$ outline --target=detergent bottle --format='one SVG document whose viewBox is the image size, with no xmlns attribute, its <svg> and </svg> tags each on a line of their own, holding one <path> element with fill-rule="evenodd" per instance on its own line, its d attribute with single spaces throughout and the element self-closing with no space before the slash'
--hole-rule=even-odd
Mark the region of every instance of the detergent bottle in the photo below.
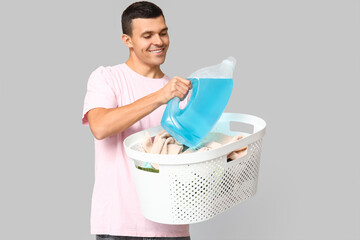
<svg viewBox="0 0 360 240">
<path fill-rule="evenodd" d="M 161 126 L 179 142 L 194 149 L 201 141 L 213 128 L 221 116 L 227 104 L 231 94 L 233 85 L 233 72 L 235 67 L 236 61 L 233 57 L 229 57 L 221 62 L 220 64 L 203 68 L 191 74 L 187 79 L 192 82 L 191 96 L 186 106 L 182 109 L 179 107 L 180 99 L 176 97 L 169 101 L 162 117 Z"/>
</svg>

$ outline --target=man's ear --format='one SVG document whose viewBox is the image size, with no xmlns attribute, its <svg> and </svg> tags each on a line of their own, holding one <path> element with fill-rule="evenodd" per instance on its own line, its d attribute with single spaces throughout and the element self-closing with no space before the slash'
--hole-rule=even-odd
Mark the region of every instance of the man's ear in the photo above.
<svg viewBox="0 0 360 240">
<path fill-rule="evenodd" d="M 132 48 L 133 46 L 132 41 L 130 36 L 126 34 L 123 34 L 122 37 L 123 42 L 124 42 L 127 47 Z"/>
</svg>

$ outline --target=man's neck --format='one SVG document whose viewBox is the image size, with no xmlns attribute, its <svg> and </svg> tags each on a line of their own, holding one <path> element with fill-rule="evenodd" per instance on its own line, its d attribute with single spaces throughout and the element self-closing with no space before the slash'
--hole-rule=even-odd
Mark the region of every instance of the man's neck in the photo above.
<svg viewBox="0 0 360 240">
<path fill-rule="evenodd" d="M 165 74 L 161 71 L 160 66 L 151 66 L 147 65 L 142 62 L 130 57 L 127 61 L 126 63 L 128 67 L 129 67 L 134 71 L 139 74 L 145 77 L 152 78 L 162 78 L 164 75 Z"/>
</svg>

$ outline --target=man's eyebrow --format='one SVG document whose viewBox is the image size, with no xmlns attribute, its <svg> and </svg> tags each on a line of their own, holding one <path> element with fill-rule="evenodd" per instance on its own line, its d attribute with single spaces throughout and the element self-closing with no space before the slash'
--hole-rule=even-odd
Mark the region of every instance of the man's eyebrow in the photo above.
<svg viewBox="0 0 360 240">
<path fill-rule="evenodd" d="M 141 35 L 150 34 L 154 33 L 154 31 L 146 31 L 141 34 Z M 159 32 L 168 31 L 168 27 L 164 28 Z"/>
<path fill-rule="evenodd" d="M 146 31 L 144 32 L 140 35 L 150 34 L 154 33 L 152 32 L 154 31 Z"/>
</svg>

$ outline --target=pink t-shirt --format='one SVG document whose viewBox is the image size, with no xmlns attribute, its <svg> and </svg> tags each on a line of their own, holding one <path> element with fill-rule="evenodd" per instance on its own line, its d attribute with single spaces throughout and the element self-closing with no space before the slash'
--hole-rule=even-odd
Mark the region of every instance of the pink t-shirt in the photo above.
<svg viewBox="0 0 360 240">
<path fill-rule="evenodd" d="M 91 211 L 91 234 L 105 234 L 123 236 L 164 237 L 174 237 L 189 236 L 189 225 L 168 225 L 153 222 L 144 218 L 141 212 L 134 182 L 132 176 L 128 159 L 123 146 L 123 142 L 126 137 L 134 133 L 160 124 L 161 118 L 166 105 L 163 105 L 121 133 L 101 140 L 94 139 L 95 143 L 95 182 L 93 191 Z M 108 108 L 114 108 L 124 106 L 160 89 L 169 81 L 169 77 L 165 76 L 160 79 L 153 79 L 145 77 L 135 72 L 125 64 L 121 64 L 111 67 L 100 67 L 93 72 L 89 79 L 84 103 L 83 116 L 82 120 L 83 124 L 88 125 L 87 112 L 92 109 L 97 107 Z"/>
</svg>

